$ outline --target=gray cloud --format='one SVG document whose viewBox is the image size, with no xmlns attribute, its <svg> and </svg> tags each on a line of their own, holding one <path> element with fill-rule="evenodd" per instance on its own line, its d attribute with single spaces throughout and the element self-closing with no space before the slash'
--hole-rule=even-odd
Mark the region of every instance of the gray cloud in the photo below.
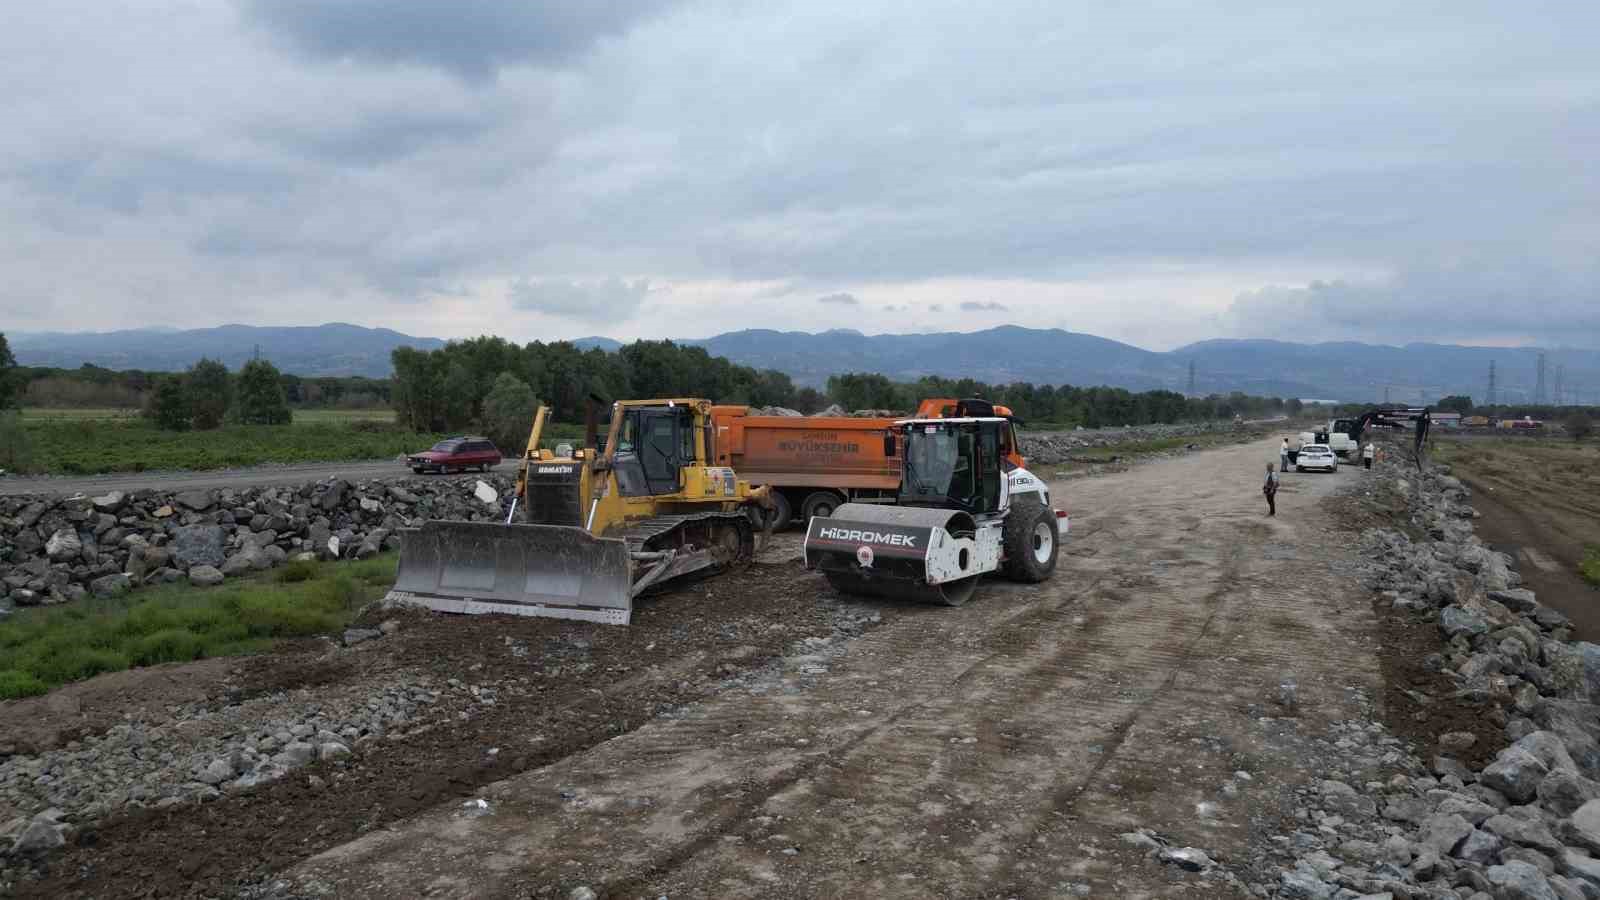
<svg viewBox="0 0 1600 900">
<path fill-rule="evenodd" d="M 826 295 L 818 298 L 817 302 L 821 304 L 825 304 L 845 306 L 860 306 L 860 300 L 851 294 L 843 292 Z"/>
<path fill-rule="evenodd" d="M 961 311 L 974 312 L 984 312 L 1009 311 L 1009 307 L 998 302 L 992 301 L 966 301 L 959 304 Z"/>
<path fill-rule="evenodd" d="M 614 277 L 597 282 L 587 283 L 555 279 L 545 280 L 522 279 L 512 283 L 508 292 L 513 308 L 591 322 L 614 321 L 627 318 L 639 309 L 650 290 L 649 282 L 642 280 L 628 282 Z"/>
<path fill-rule="evenodd" d="M 1531 343 L 1549 346 L 1600 347 L 1600 317 L 1595 311 L 1600 292 L 1600 265 L 1560 267 L 1529 260 L 1502 260 L 1496 262 L 1410 267 L 1391 277 L 1364 281 L 1316 281 L 1301 287 L 1272 286 L 1241 294 L 1226 311 L 1223 322 L 1232 333 L 1299 340 L 1310 334 L 1326 340 L 1380 340 L 1385 343 L 1448 342 Z"/>
<path fill-rule="evenodd" d="M 1361 0 L 1338 7 L 1131 8 L 1021 0 L 983 18 L 953 0 L 929 0 L 912 15 L 896 8 L 820 0 L 551 3 L 238 0 L 231 4 L 61 2 L 15 5 L 0 36 L 0 77 L 8 87 L 6 146 L 0 154 L 0 320 L 40 329 L 338 318 L 448 335 L 498 329 L 519 299 L 621 337 L 762 325 L 910 330 L 902 306 L 938 314 L 939 328 L 975 328 L 1008 320 L 1089 330 L 1151 345 L 1219 335 L 1391 339 L 1396 324 L 1424 339 L 1600 342 L 1582 304 L 1600 295 L 1593 262 L 1600 193 L 1586 149 L 1600 143 L 1600 63 L 1591 51 L 1600 5 L 1456 4 L 1445 28 L 1434 11 Z M 675 291 L 636 303 L 623 273 Z M 810 303 L 845 288 L 873 303 Z M 559 272 L 564 279 L 506 285 L 527 272 Z M 1008 307 L 961 306 L 967 296 Z"/>
<path fill-rule="evenodd" d="M 575 60 L 603 39 L 618 36 L 667 5 L 666 0 L 613 0 L 505 2 L 501 0 L 451 0 L 447 2 L 390 2 L 386 0 L 246 0 L 248 14 L 310 57 L 390 64 L 413 64 L 439 68 L 475 80 L 484 80 L 506 65 L 562 66 Z"/>
</svg>

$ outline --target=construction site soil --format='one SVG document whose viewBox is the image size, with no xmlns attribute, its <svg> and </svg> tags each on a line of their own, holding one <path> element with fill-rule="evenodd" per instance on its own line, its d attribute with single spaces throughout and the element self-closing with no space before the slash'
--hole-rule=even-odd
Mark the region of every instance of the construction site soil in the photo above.
<svg viewBox="0 0 1600 900">
<path fill-rule="evenodd" d="M 1286 474 L 1273 519 L 1258 492 L 1263 462 L 1275 460 L 1275 437 L 1156 461 L 1053 488 L 1075 517 L 1054 580 L 1037 586 L 986 580 L 968 606 L 952 609 L 843 598 L 801 567 L 792 533 L 747 570 L 646 600 L 629 628 L 519 618 L 405 616 L 396 635 L 350 649 L 310 640 L 265 657 L 175 668 L 105 692 L 88 683 L 40 729 L 56 736 L 205 697 L 218 706 L 258 693 L 413 678 L 517 685 L 453 724 L 434 725 L 212 802 L 124 816 L 80 829 L 73 845 L 41 861 L 15 887 L 25 897 L 569 897 L 588 887 L 596 897 L 1203 897 L 1247 895 L 1241 883 L 1211 877 L 1225 869 L 1276 881 L 1261 844 L 1296 827 L 1302 789 L 1322 772 L 1314 747 L 1345 724 L 1375 718 L 1426 752 L 1446 730 L 1478 734 L 1477 757 L 1493 756 L 1505 738 L 1483 710 L 1459 705 L 1422 660 L 1439 649 L 1438 630 L 1394 617 L 1354 577 L 1356 531 L 1385 518 L 1385 498 L 1361 498 L 1364 473 Z M 1205 876 L 1156 861 L 1118 837 L 1137 828 L 1205 851 L 1222 867 Z M 0 706 L 0 724 L 24 717 L 22 705 Z"/>
<path fill-rule="evenodd" d="M 447 801 L 471 795 L 485 785 L 574 754 L 720 688 L 800 641 L 863 628 L 878 610 L 856 613 L 844 605 L 817 601 L 826 588 L 821 576 L 796 578 L 790 566 L 757 565 L 733 579 L 711 580 L 641 605 L 630 628 L 600 628 L 568 622 L 500 616 L 449 618 L 420 615 L 404 616 L 400 633 L 358 654 L 333 648 L 325 641 L 306 641 L 267 656 L 149 670 L 134 682 L 149 690 L 138 697 L 138 710 L 157 711 L 204 695 L 221 704 L 264 692 L 311 688 L 346 679 L 383 680 L 387 671 L 429 672 L 438 680 L 484 681 L 529 677 L 533 688 L 524 694 L 505 694 L 461 728 L 436 728 L 387 747 L 197 807 L 141 812 L 79 833 L 76 847 L 50 859 L 41 879 L 20 885 L 19 896 L 171 897 L 216 896 L 367 832 Z M 121 716 L 99 701 L 89 707 L 104 712 L 86 720 L 58 701 L 51 730 L 65 741 Z M 127 690 L 83 690 L 105 700 L 130 697 Z M 28 712 L 19 704 L 6 718 L 19 719 Z M 324 787 L 310 787 L 310 775 L 322 776 Z"/>
<path fill-rule="evenodd" d="M 1483 540 L 1515 558 L 1527 586 L 1536 591 L 1543 602 L 1565 613 L 1573 622 L 1576 638 L 1600 643 L 1600 590 L 1579 577 L 1579 567 L 1587 550 L 1600 546 L 1600 441 L 1579 442 L 1511 436 L 1485 435 L 1474 438 L 1448 438 L 1438 442 L 1437 452 L 1474 491 L 1474 505 L 1481 515 L 1476 527 Z"/>
</svg>

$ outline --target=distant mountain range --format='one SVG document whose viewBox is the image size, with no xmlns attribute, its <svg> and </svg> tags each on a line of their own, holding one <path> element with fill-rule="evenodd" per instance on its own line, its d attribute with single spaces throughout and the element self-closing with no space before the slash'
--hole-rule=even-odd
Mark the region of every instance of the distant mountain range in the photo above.
<svg viewBox="0 0 1600 900">
<path fill-rule="evenodd" d="M 1191 363 L 1197 393 L 1240 391 L 1253 394 L 1355 401 L 1430 402 L 1454 393 L 1486 400 L 1490 363 L 1495 363 L 1497 398 L 1504 402 L 1531 402 L 1537 393 L 1539 349 L 1495 348 L 1416 343 L 1398 347 L 1350 342 L 1309 344 L 1262 340 L 1211 339 L 1166 352 L 1155 352 L 1100 337 L 1061 330 L 1004 326 L 976 332 L 865 335 L 849 329 L 814 333 L 753 329 L 682 341 L 741 364 L 784 371 L 802 385 L 822 386 L 829 375 L 845 372 L 879 372 L 897 380 L 913 380 L 924 375 L 971 378 L 992 383 L 1028 381 L 1038 384 L 1108 385 L 1138 390 L 1188 390 Z M 235 370 L 259 350 L 283 370 L 303 375 L 365 375 L 380 378 L 390 373 L 389 354 L 398 345 L 433 350 L 445 341 L 337 323 L 310 327 L 259 327 L 236 325 L 185 331 L 152 329 L 103 333 L 17 333 L 7 336 L 20 364 L 74 367 L 86 362 L 111 368 L 182 370 L 204 355 L 219 359 Z M 1545 351 L 1545 396 L 1553 401 L 1559 384 L 1568 402 L 1600 403 L 1600 351 L 1554 349 Z M 616 350 L 622 343 L 604 336 L 574 340 L 579 346 Z"/>
<path fill-rule="evenodd" d="M 258 352 L 282 371 L 307 376 L 334 376 L 357 375 L 384 377 L 391 373 L 390 352 L 401 345 L 433 350 L 445 346 L 443 339 L 413 337 L 388 329 L 375 329 L 342 323 L 315 326 L 271 327 L 232 325 L 193 330 L 145 329 L 92 333 L 8 333 L 8 342 L 21 365 L 75 368 L 86 362 L 107 368 L 170 371 L 185 369 L 202 357 L 216 358 L 235 371 Z"/>
</svg>

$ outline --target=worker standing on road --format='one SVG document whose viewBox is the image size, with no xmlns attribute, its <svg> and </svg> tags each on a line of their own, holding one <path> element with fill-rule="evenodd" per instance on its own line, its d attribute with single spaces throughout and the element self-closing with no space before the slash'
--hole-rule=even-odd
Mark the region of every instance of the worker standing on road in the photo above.
<svg viewBox="0 0 1600 900">
<path fill-rule="evenodd" d="M 1279 485 L 1279 476 L 1274 470 L 1273 464 L 1268 463 L 1266 467 L 1266 478 L 1262 488 L 1263 493 L 1269 505 L 1269 516 L 1275 516 L 1275 498 Z"/>
<path fill-rule="evenodd" d="M 1373 443 L 1369 440 L 1364 446 L 1362 452 L 1362 456 L 1365 469 L 1370 470 L 1373 464 L 1375 456 L 1375 448 Z"/>
<path fill-rule="evenodd" d="M 1280 455 L 1279 472 L 1288 472 L 1289 454 L 1289 445 L 1286 436 L 1282 441 L 1280 449 Z"/>
</svg>

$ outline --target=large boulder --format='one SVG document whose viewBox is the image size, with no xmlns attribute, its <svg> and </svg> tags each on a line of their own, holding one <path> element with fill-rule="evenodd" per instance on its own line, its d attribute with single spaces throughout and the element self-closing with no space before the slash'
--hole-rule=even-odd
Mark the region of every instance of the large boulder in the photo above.
<svg viewBox="0 0 1600 900">
<path fill-rule="evenodd" d="M 1600 800 L 1590 800 L 1572 814 L 1565 824 L 1565 830 L 1568 843 L 1586 848 L 1592 853 L 1600 853 Z"/>
<path fill-rule="evenodd" d="M 34 526 L 49 508 L 44 502 L 35 502 L 27 505 L 18 513 L 17 522 L 20 527 L 26 529 Z"/>
<path fill-rule="evenodd" d="M 135 582 L 142 582 L 151 573 L 171 565 L 171 551 L 165 547 L 154 547 L 141 544 L 130 548 L 125 571 Z"/>
<path fill-rule="evenodd" d="M 1501 865 L 1489 867 L 1486 873 L 1490 883 L 1496 887 L 1494 896 L 1499 900 L 1560 900 L 1538 868 L 1528 862 L 1512 861 Z"/>
<path fill-rule="evenodd" d="M 1462 817 L 1454 814 L 1437 814 L 1428 818 L 1423 824 L 1418 837 L 1420 843 L 1435 850 L 1442 856 L 1450 855 L 1474 830 L 1473 826 Z"/>
<path fill-rule="evenodd" d="M 1457 605 L 1450 605 L 1443 609 L 1439 618 L 1439 628 L 1447 639 L 1452 638 L 1459 634 L 1469 638 L 1477 635 L 1486 634 L 1489 630 L 1489 623 L 1482 615 Z"/>
<path fill-rule="evenodd" d="M 244 538 L 244 545 L 262 548 L 274 544 L 279 536 L 275 531 L 268 530 L 264 531 L 253 532 Z"/>
<path fill-rule="evenodd" d="M 334 480 L 328 483 L 322 494 L 317 501 L 319 508 L 325 512 L 330 512 L 342 506 L 347 491 L 349 487 L 348 483 L 342 480 Z"/>
<path fill-rule="evenodd" d="M 222 526 L 201 524 L 181 527 L 175 530 L 170 545 L 173 566 L 187 570 L 196 565 L 222 566 L 226 559 L 226 534 Z"/>
<path fill-rule="evenodd" d="M 174 501 L 177 505 L 195 512 L 203 512 L 209 509 L 216 503 L 211 491 L 198 489 L 181 492 L 174 496 Z"/>
<path fill-rule="evenodd" d="M 221 567 L 221 572 L 226 576 L 233 576 L 245 574 L 254 571 L 263 570 L 271 567 L 271 560 L 259 546 L 248 545 L 232 556 L 227 558 Z"/>
<path fill-rule="evenodd" d="M 61 847 L 65 844 L 65 828 L 58 820 L 59 810 L 48 810 L 35 816 L 17 837 L 11 848 L 12 856 L 33 856 L 40 855 Z"/>
<path fill-rule="evenodd" d="M 1534 592 L 1524 588 L 1515 588 L 1503 590 L 1494 590 L 1487 593 L 1488 599 L 1498 602 L 1513 612 L 1522 613 L 1534 612 L 1539 606 Z"/>
<path fill-rule="evenodd" d="M 63 562 L 74 561 L 82 557 L 83 549 L 83 544 L 76 530 L 70 527 L 64 527 L 54 532 L 45 544 L 45 551 L 50 560 L 54 562 Z"/>
<path fill-rule="evenodd" d="M 188 571 L 188 577 L 191 584 L 197 586 L 212 586 L 222 583 L 225 577 L 219 569 L 206 563 L 191 567 Z"/>
<path fill-rule="evenodd" d="M 1530 733 L 1517 740 L 1513 745 L 1527 751 L 1539 760 L 1550 771 L 1564 771 L 1576 773 L 1578 769 L 1563 742 L 1562 738 L 1553 732 L 1541 730 Z"/>
<path fill-rule="evenodd" d="M 1588 778 L 1600 781 L 1600 706 L 1576 700 L 1546 699 L 1534 711 L 1531 718 L 1544 730 L 1552 732 L 1559 736 L 1565 748 L 1581 773 Z"/>
<path fill-rule="evenodd" d="M 1514 803 L 1522 804 L 1534 799 L 1540 782 L 1549 774 L 1549 768 L 1536 756 L 1524 748 L 1514 745 L 1501 751 L 1497 759 L 1483 770 L 1480 776 L 1481 783 L 1502 793 Z"/>
<path fill-rule="evenodd" d="M 1561 815 L 1569 815 L 1591 800 L 1600 799 L 1600 784 L 1575 773 L 1558 771 L 1550 774 L 1539 785 L 1537 793 L 1539 803 L 1552 812 Z"/>
<path fill-rule="evenodd" d="M 1585 695 L 1594 701 L 1600 701 L 1600 645 L 1588 642 L 1578 642 L 1573 648 L 1578 657 L 1581 670 Z"/>
<path fill-rule="evenodd" d="M 1490 818 L 1485 823 L 1484 828 L 1511 843 L 1536 849 L 1549 854 L 1559 854 L 1563 849 L 1563 845 L 1553 834 L 1543 821 L 1536 817 L 1524 817 L 1508 814 L 1501 814 Z"/>
<path fill-rule="evenodd" d="M 129 592 L 132 588 L 132 582 L 127 574 L 119 572 L 105 575 L 90 581 L 90 589 L 97 598 L 105 599 L 120 596 Z"/>
<path fill-rule="evenodd" d="M 127 495 L 123 492 L 113 490 L 104 495 L 91 498 L 95 509 L 103 513 L 115 513 L 125 504 Z"/>
</svg>

